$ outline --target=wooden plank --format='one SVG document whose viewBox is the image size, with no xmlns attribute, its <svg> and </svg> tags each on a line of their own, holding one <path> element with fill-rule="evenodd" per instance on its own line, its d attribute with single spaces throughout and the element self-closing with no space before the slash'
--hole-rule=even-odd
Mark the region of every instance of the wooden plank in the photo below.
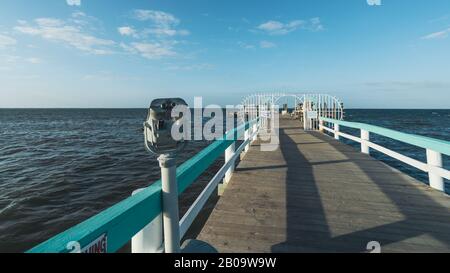
<svg viewBox="0 0 450 273">
<path fill-rule="evenodd" d="M 255 142 L 244 158 L 237 167 L 234 175 L 198 237 L 214 245 L 220 252 L 363 252 L 368 242 L 375 239 L 381 240 L 383 252 L 450 252 L 450 199 L 447 195 L 431 189 L 426 185 L 348 146 L 322 134 L 302 131 L 298 122 L 294 120 L 282 119 L 280 123 L 280 148 L 272 152 L 262 152 L 259 148 L 263 143 Z"/>
</svg>

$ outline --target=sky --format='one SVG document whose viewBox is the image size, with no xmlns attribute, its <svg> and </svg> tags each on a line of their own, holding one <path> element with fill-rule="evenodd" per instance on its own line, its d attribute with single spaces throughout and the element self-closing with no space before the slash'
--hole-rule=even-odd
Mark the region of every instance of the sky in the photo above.
<svg viewBox="0 0 450 273">
<path fill-rule="evenodd" d="M 246 94 L 277 91 L 303 93 L 325 93 L 339 97 L 348 108 L 450 108 L 450 0 L 292 0 L 277 1 L 259 0 L 188 0 L 122 0 L 50 0 L 40 1 L 18 0 L 0 0 L 0 108 L 33 107 L 39 108 L 90 107 L 113 108 L 146 108 L 152 99 L 160 97 L 181 97 L 192 103 L 194 96 L 203 96 L 204 104 L 237 105 Z"/>
</svg>

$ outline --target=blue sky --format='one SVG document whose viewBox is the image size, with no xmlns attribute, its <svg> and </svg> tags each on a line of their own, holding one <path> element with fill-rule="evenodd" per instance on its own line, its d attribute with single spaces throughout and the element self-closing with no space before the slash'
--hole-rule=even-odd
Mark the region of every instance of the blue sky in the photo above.
<svg viewBox="0 0 450 273">
<path fill-rule="evenodd" d="M 146 107 L 154 97 L 180 96 L 192 103 L 193 96 L 204 96 L 205 103 L 224 104 L 237 104 L 243 95 L 256 91 L 318 92 L 336 95 L 352 108 L 450 108 L 450 0 L 381 0 L 381 6 L 368 5 L 367 0 L 294 0 L 290 1 L 242 0 L 213 1 L 201 0 L 180 1 L 160 0 L 50 0 L 40 1 L 18 0 L 2 0 L 0 4 L 0 107 Z"/>
</svg>

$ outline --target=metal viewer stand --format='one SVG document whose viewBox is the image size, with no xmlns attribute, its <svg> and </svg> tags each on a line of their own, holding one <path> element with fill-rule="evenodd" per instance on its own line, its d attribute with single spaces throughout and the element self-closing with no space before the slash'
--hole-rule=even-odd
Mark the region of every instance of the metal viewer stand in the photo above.
<svg viewBox="0 0 450 273">
<path fill-rule="evenodd" d="M 178 197 L 178 188 L 176 172 L 176 154 L 183 150 L 187 142 L 184 136 L 179 140 L 174 139 L 172 135 L 172 127 L 175 126 L 182 128 L 183 115 L 181 113 L 186 112 L 188 105 L 182 98 L 170 98 L 168 99 L 156 99 L 151 104 L 146 122 L 144 124 L 145 146 L 148 151 L 159 156 L 158 159 L 161 170 L 162 194 L 162 204 L 164 248 L 164 253 L 197 252 L 204 250 L 211 250 L 207 252 L 213 252 L 214 248 L 203 242 L 195 240 L 187 240 L 182 249 L 180 246 L 180 238 L 179 212 Z M 175 107 L 179 107 L 178 111 L 173 111 Z M 175 115 L 179 112 L 178 116 Z"/>
</svg>

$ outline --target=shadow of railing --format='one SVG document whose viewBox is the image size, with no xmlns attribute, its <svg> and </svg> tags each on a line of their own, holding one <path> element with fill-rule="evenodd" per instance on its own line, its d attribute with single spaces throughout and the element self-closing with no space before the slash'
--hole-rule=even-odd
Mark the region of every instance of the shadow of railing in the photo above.
<svg viewBox="0 0 450 273">
<path fill-rule="evenodd" d="M 360 155 L 368 159 L 361 161 L 355 158 L 355 150 L 349 146 L 336 142 L 328 146 L 345 157 L 341 160 L 332 160 L 316 163 L 311 163 L 302 152 L 298 143 L 293 139 L 293 135 L 308 134 L 314 138 L 316 143 L 325 142 L 333 142 L 336 141 L 318 132 L 298 132 L 300 127 L 280 128 L 280 148 L 287 164 L 286 189 L 286 241 L 271 247 L 272 252 L 365 252 L 368 241 L 377 241 L 384 246 L 426 234 L 430 235 L 441 243 L 438 250 L 450 249 L 450 209 L 439 203 L 425 193 L 422 189 L 411 185 L 411 180 L 401 173 L 394 171 L 388 171 L 389 175 L 377 176 L 372 168 L 389 168 L 381 162 L 374 160 L 365 155 Z M 353 232 L 333 237 L 327 219 L 323 202 L 313 170 L 314 165 L 334 164 L 336 163 L 352 163 L 365 175 L 369 178 L 369 182 L 378 188 L 398 211 L 402 217 L 397 221 L 379 221 L 380 225 L 374 227 L 369 225 L 365 228 L 357 229 Z M 424 244 L 422 248 L 418 244 L 408 251 L 425 251 L 433 250 L 433 245 Z M 376 211 L 361 217 L 372 217 L 377 214 L 383 217 L 383 211 Z M 341 194 L 346 194 L 346 189 L 339 190 Z M 409 189 L 402 191 L 403 187 Z M 359 194 L 364 195 L 364 191 Z"/>
</svg>

